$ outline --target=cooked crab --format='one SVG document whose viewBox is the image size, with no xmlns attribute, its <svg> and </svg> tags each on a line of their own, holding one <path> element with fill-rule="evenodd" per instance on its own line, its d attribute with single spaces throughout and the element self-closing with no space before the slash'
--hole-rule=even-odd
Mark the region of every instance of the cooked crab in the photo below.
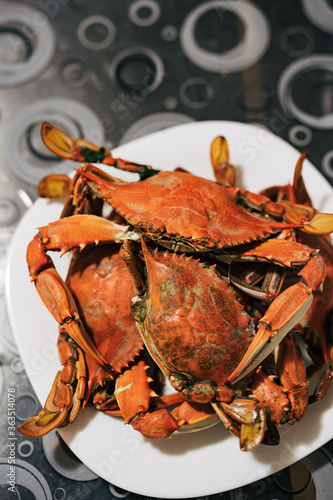
<svg viewBox="0 0 333 500">
<path fill-rule="evenodd" d="M 264 439 L 264 405 L 253 399 L 239 405 L 236 398 L 234 403 L 234 385 L 245 380 L 279 343 L 303 316 L 311 304 L 313 292 L 322 289 L 326 271 L 325 264 L 318 251 L 284 236 L 296 228 L 311 234 L 326 234 L 333 230 L 333 215 L 316 213 L 313 208 L 302 204 L 273 202 L 267 197 L 235 188 L 230 172 L 224 175 L 229 179 L 230 188 L 183 171 L 163 172 L 114 158 L 109 153 L 81 140 L 73 141 L 57 129 L 47 127 L 44 140 L 58 152 L 64 157 L 80 160 L 92 152 L 94 160 L 139 172 L 142 180 L 130 183 L 118 180 L 90 165 L 80 167 L 71 185 L 70 201 L 66 204 L 65 214 L 74 214 L 41 228 L 29 246 L 27 256 L 30 274 L 43 301 L 57 320 L 82 349 L 101 366 L 107 364 L 107 360 L 94 343 L 79 320 L 79 315 L 71 294 L 53 267 L 47 252 L 57 250 L 63 253 L 91 245 L 127 241 L 143 237 L 144 261 L 136 258 L 131 252 L 126 258 L 137 295 L 144 298 L 148 287 L 137 266 L 149 267 L 150 251 L 145 244 L 163 246 L 174 252 L 184 252 L 215 259 L 227 265 L 234 261 L 251 262 L 271 262 L 283 268 L 295 268 L 299 279 L 289 286 L 274 291 L 271 302 L 256 328 L 252 327 L 251 319 L 239 305 L 234 293 L 225 281 L 219 277 L 220 297 L 224 319 L 216 336 L 225 343 L 225 348 L 213 352 L 216 365 L 227 356 L 228 368 L 220 372 L 207 370 L 208 384 L 204 381 L 202 372 L 187 372 L 181 367 L 183 360 L 174 372 L 168 366 L 174 362 L 166 351 L 172 352 L 172 342 L 167 345 L 162 339 L 156 349 L 152 348 L 154 334 L 150 331 L 150 321 L 141 320 L 146 310 L 141 307 L 138 323 L 147 347 L 162 370 L 181 394 L 196 403 L 211 403 L 217 413 L 230 429 L 236 430 L 235 419 L 241 422 L 241 449 L 251 449 Z M 215 276 L 201 265 L 194 264 L 195 260 L 168 253 L 160 254 L 157 249 L 154 255 L 169 256 L 168 266 L 177 262 L 180 276 L 188 267 L 201 276 L 202 287 L 199 304 L 205 317 L 209 308 L 204 298 L 210 286 L 207 276 L 214 282 Z M 121 223 L 117 224 L 98 215 L 88 215 L 91 211 L 95 213 L 100 199 L 110 204 Z M 230 349 L 230 355 L 224 352 L 235 332 L 241 328 L 245 329 L 241 349 Z M 213 166 L 228 163 L 228 155 L 222 142 L 222 160 L 214 156 Z M 235 320 L 240 323 L 229 330 L 230 312 L 236 308 Z M 148 301 L 158 299 L 160 290 L 151 288 Z M 208 350 L 211 338 L 210 334 L 202 338 Z M 193 357 L 193 365 L 207 362 Z M 193 298 L 188 292 L 190 302 L 196 298 L 192 288 Z M 299 383 L 306 388 L 306 382 L 302 378 Z M 143 417 L 138 422 L 138 426 L 145 424 Z M 197 338 L 193 332 L 192 341 Z"/>
</svg>

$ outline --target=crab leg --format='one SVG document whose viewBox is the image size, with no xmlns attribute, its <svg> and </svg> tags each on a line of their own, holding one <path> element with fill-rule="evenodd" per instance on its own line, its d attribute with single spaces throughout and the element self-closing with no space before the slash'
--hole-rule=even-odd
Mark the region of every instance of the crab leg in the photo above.
<svg viewBox="0 0 333 500">
<path fill-rule="evenodd" d="M 146 437 L 151 438 L 163 438 L 171 436 L 176 431 L 186 433 L 195 432 L 203 430 L 213 426 L 221 421 L 210 404 L 203 405 L 187 401 L 178 393 L 162 397 L 153 402 L 151 409 L 147 412 L 137 416 L 132 423 L 132 427 Z"/>
<path fill-rule="evenodd" d="M 258 194 L 235 188 L 232 191 L 235 197 L 243 202 L 247 206 L 251 208 L 285 220 L 293 224 L 298 223 L 304 223 L 302 230 L 310 234 L 317 234 L 319 235 L 332 233 L 333 227 L 333 217 L 331 214 L 319 213 L 313 208 L 310 198 L 306 190 L 302 176 L 302 170 L 304 161 L 307 157 L 309 153 L 303 153 L 300 157 L 296 165 L 294 176 L 293 185 L 280 186 L 276 186 L 263 190 Z M 276 200 L 272 202 L 272 198 Z"/>
<path fill-rule="evenodd" d="M 149 384 L 152 380 L 147 374 L 147 369 L 149 368 L 146 364 L 144 359 L 141 359 L 117 377 L 115 389 L 115 394 L 119 407 L 124 419 L 125 423 L 129 423 L 135 417 L 139 414 L 147 412 L 149 407 L 150 401 L 152 397 L 159 397 L 150 387 Z"/>
<path fill-rule="evenodd" d="M 251 375 L 250 392 L 251 396 L 257 399 L 265 408 L 269 410 L 270 417 L 275 424 L 279 426 L 285 423 L 292 424 L 300 420 L 305 416 L 308 406 L 309 384 L 306 377 L 306 370 L 304 361 L 296 340 L 292 335 L 288 335 L 282 340 L 277 349 L 278 353 L 276 366 L 281 386 L 274 381 L 276 377 L 267 375 L 264 369 L 260 367 Z"/>
<path fill-rule="evenodd" d="M 79 346 L 99 364 L 105 364 L 106 362 L 95 346 L 79 319 L 77 307 L 70 291 L 56 270 L 50 258 L 45 252 L 52 250 L 61 251 L 61 255 L 75 248 L 83 248 L 88 244 L 112 241 L 122 237 L 126 231 L 127 227 L 117 225 L 100 217 L 89 215 L 79 215 L 57 221 L 38 229 L 39 233 L 30 243 L 27 250 L 27 260 L 30 275 L 43 302 L 57 321 L 72 338 L 76 341 Z"/>
<path fill-rule="evenodd" d="M 220 183 L 230 186 L 230 192 L 235 200 L 242 201 L 247 206 L 276 217 L 282 218 L 295 227 L 303 226 L 303 230 L 311 234 L 326 234 L 333 231 L 333 215 L 318 213 L 310 206 L 272 202 L 268 197 L 243 190 L 234 187 L 235 177 L 234 168 L 229 162 L 229 154 L 227 142 L 224 137 L 219 136 L 214 139 L 211 148 L 211 161 L 216 175 Z M 63 158 L 86 163 L 103 163 L 122 170 L 139 173 L 141 181 L 160 172 L 150 166 L 138 164 L 120 159 L 113 158 L 111 152 L 81 139 L 73 140 L 66 134 L 44 121 L 41 134 L 45 145 L 53 152 Z M 300 166 L 298 172 L 301 169 L 305 156 L 299 162 Z M 294 182 L 300 183 L 300 173 Z M 102 179 L 105 174 L 101 173 Z"/>
<path fill-rule="evenodd" d="M 265 302 L 270 303 L 280 292 L 283 285 L 286 274 L 286 268 L 272 263 L 267 270 L 267 265 L 261 262 L 257 262 L 252 264 L 247 264 L 247 269 L 239 271 L 237 267 L 238 262 L 234 261 L 227 266 L 218 264 L 218 270 L 224 276 L 230 279 L 231 283 L 237 288 L 245 292 L 246 296 L 252 297 Z M 222 261 L 224 260 L 222 256 Z"/>
<path fill-rule="evenodd" d="M 22 424 L 18 429 L 20 433 L 28 437 L 41 437 L 57 427 L 64 426 L 74 421 L 82 404 L 85 394 L 87 373 L 84 358 L 84 354 L 78 346 L 74 346 L 71 341 L 66 339 L 65 335 L 61 332 L 58 339 L 58 348 L 61 363 L 64 365 L 62 371 L 58 373 L 55 379 L 51 390 L 47 398 L 44 408 L 39 413 Z"/>
<path fill-rule="evenodd" d="M 65 203 L 62 211 L 61 218 L 67 217 L 72 215 L 85 214 L 92 214 L 102 216 L 103 200 L 99 197 L 94 195 L 87 185 L 85 178 L 77 172 L 72 179 L 65 175 L 55 174 L 51 174 L 43 178 L 38 185 L 38 196 L 42 198 L 57 199 L 66 197 Z M 113 182 L 117 184 L 123 184 L 127 182 L 109 175 L 99 169 L 93 165 L 90 165 L 91 172 L 94 172 L 102 178 Z"/>
<path fill-rule="evenodd" d="M 287 423 L 292 424 L 302 419 L 306 413 L 308 407 L 309 383 L 307 380 L 305 363 L 299 348 L 297 341 L 294 336 L 288 334 L 279 345 L 277 351 L 277 372 L 283 388 L 287 390 L 288 398 L 291 404 L 291 410 Z"/>
<path fill-rule="evenodd" d="M 58 156 L 62 158 L 80 162 L 97 163 L 102 163 L 120 169 L 141 174 L 140 178 L 155 174 L 157 171 L 146 165 L 142 165 L 117 158 L 113 158 L 112 153 L 104 148 L 95 145 L 87 141 L 80 139 L 73 139 L 63 132 L 47 122 L 44 122 L 41 129 L 41 133 L 42 139 L 47 148 Z M 218 136 L 213 141 L 211 147 L 211 161 L 214 171 L 216 179 L 221 183 L 227 186 L 234 186 L 235 182 L 235 167 L 229 163 L 229 153 L 227 140 L 222 136 Z M 47 191 L 53 198 L 53 193 L 57 196 L 59 192 L 64 193 L 67 188 L 65 180 L 59 176 L 49 176 L 40 188 L 40 192 L 45 194 Z M 50 181 L 49 188 L 46 184 Z"/>
<path fill-rule="evenodd" d="M 50 174 L 42 179 L 39 183 L 38 188 L 38 196 L 41 198 L 58 199 L 67 197 L 70 193 L 70 189 L 71 181 L 70 177 L 64 174 Z"/>
<path fill-rule="evenodd" d="M 304 266 L 298 274 L 302 280 L 286 289 L 271 303 L 264 316 L 260 319 L 258 330 L 247 352 L 238 366 L 231 374 L 228 379 L 232 383 L 246 375 L 256 366 L 275 348 L 288 332 L 302 317 L 310 306 L 313 296 L 311 292 L 322 289 L 326 274 L 326 267 L 323 258 L 310 248 L 296 242 L 275 239 L 266 241 L 250 250 L 242 253 L 242 258 L 249 259 L 273 261 L 289 266 L 295 264 Z"/>
<path fill-rule="evenodd" d="M 283 186 L 273 186 L 262 190 L 260 194 L 274 200 L 278 202 L 288 201 L 289 202 L 296 203 L 310 207 L 312 207 L 312 203 L 303 181 L 302 172 L 304 161 L 308 157 L 308 153 L 302 153 L 299 158 L 296 165 L 294 175 L 293 181 L 293 185 L 288 184 Z"/>
<path fill-rule="evenodd" d="M 328 366 L 324 372 L 321 376 L 318 382 L 313 394 L 309 397 L 309 403 L 313 403 L 323 399 L 326 395 L 331 385 L 333 377 L 333 348 L 332 335 L 332 331 L 330 331 L 330 327 L 327 320 L 323 325 L 317 321 L 316 322 L 314 317 L 312 323 L 314 326 L 318 325 L 319 337 L 321 342 L 322 350 L 325 360 Z M 328 316 L 327 310 L 328 304 L 327 304 L 323 311 L 316 311 L 316 315 L 322 312 Z M 327 329 L 331 335 L 326 335 L 324 329 Z M 332 316 L 333 312 L 331 310 L 331 318 L 329 318 L 332 322 Z M 321 319 L 326 316 L 320 316 Z M 326 346 L 329 342 L 329 347 Z"/>
<path fill-rule="evenodd" d="M 245 190 L 241 190 L 236 188 L 229 188 L 236 200 L 242 200 L 245 206 L 266 214 L 283 219 L 290 224 L 300 227 L 301 225 L 301 230 L 310 234 L 330 234 L 333 230 L 333 214 L 319 213 L 312 207 L 290 202 L 274 202 L 269 198 L 263 195 L 249 192 Z"/>
<path fill-rule="evenodd" d="M 329 367 L 324 373 L 320 379 L 313 394 L 311 395 L 309 399 L 309 403 L 311 404 L 320 400 L 324 398 L 326 395 L 331 385 L 333 376 L 333 371 L 332 367 Z"/>
<path fill-rule="evenodd" d="M 102 163 L 119 169 L 137 173 L 145 177 L 153 174 L 157 172 L 148 165 L 142 165 L 118 158 L 113 158 L 111 151 L 106 150 L 104 147 L 99 147 L 89 142 L 82 139 L 73 139 L 63 132 L 47 122 L 43 122 L 41 132 L 42 140 L 47 148 L 58 156 L 65 159 L 79 162 L 98 163 Z"/>
<path fill-rule="evenodd" d="M 97 409 L 103 411 L 110 411 L 111 414 L 119 409 L 113 391 L 109 392 L 106 387 L 108 381 L 112 381 L 113 385 L 115 385 L 113 379 L 117 374 L 113 371 L 111 367 L 102 366 L 98 363 L 85 352 L 85 359 L 87 371 L 87 386 L 84 400 L 82 406 L 83 410 L 91 400 Z"/>
<path fill-rule="evenodd" d="M 229 152 L 227 140 L 222 136 L 217 136 L 212 142 L 210 150 L 211 162 L 214 172 L 216 180 L 222 184 L 226 186 L 235 186 L 235 167 L 229 163 Z"/>
<path fill-rule="evenodd" d="M 319 248 L 322 256 L 325 260 L 327 271 L 327 275 L 321 296 L 316 293 L 313 301 L 310 307 L 298 326 L 301 332 L 309 330 L 310 336 L 316 335 L 319 339 L 321 349 L 321 353 L 315 355 L 316 359 L 314 366 L 310 368 L 312 373 L 316 373 L 323 365 L 322 356 L 328 367 L 319 381 L 314 393 L 310 398 L 310 403 L 323 398 L 326 394 L 330 386 L 333 374 L 332 366 L 333 360 L 333 351 L 331 346 L 333 341 L 331 329 L 333 310 L 333 248 L 331 239 L 329 235 L 313 235 L 302 232 L 298 235 L 300 241 L 314 248 Z M 275 186 L 265 189 L 260 193 L 278 201 L 296 202 L 312 208 L 312 202 L 305 186 L 302 174 L 303 164 L 308 155 L 307 153 L 303 153 L 300 157 L 296 165 L 294 174 L 293 185 L 279 186 Z M 311 339 L 312 344 L 309 353 L 312 358 L 317 349 L 313 344 L 313 340 Z"/>
<path fill-rule="evenodd" d="M 187 432 L 192 432 L 205 429 L 214 425 L 220 421 L 210 405 L 202 405 L 188 402 L 177 393 L 168 396 L 160 397 L 151 389 L 149 385 L 152 380 L 147 374 L 148 367 L 145 363 L 145 361 L 141 359 L 118 376 L 116 382 L 115 394 L 118 405 L 125 422 L 132 425 L 132 427 L 146 437 L 153 438 L 168 437 L 176 431 Z"/>
</svg>

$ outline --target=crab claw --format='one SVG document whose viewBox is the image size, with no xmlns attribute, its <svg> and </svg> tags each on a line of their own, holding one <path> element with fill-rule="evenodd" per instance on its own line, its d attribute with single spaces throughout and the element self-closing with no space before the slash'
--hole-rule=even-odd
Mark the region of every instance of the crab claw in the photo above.
<svg viewBox="0 0 333 500">
<path fill-rule="evenodd" d="M 49 250 L 60 250 L 63 254 L 75 248 L 84 248 L 87 244 L 112 241 L 123 233 L 126 228 L 115 224 L 100 217 L 87 215 L 78 215 L 59 220 L 39 229 L 39 233 L 30 243 L 27 250 L 27 261 L 30 275 L 43 302 L 57 321 L 88 355 L 94 358 L 96 362 L 103 365 L 107 363 L 90 338 L 80 319 L 75 301 L 70 291 L 54 267 L 52 261 L 46 253 Z"/>
<path fill-rule="evenodd" d="M 126 424 L 131 424 L 134 429 L 139 431 L 143 435 L 150 438 L 165 437 L 170 435 L 178 429 L 177 421 L 163 408 L 151 413 L 149 411 L 152 397 L 158 400 L 158 395 L 150 388 L 149 383 L 153 380 L 146 375 L 148 367 L 142 359 L 117 377 L 115 393 L 119 408 Z"/>
<path fill-rule="evenodd" d="M 293 186 L 293 193 L 298 203 L 306 205 L 311 207 L 311 200 L 305 186 L 302 175 L 303 164 L 305 159 L 308 157 L 309 153 L 306 152 L 301 154 L 301 155 L 297 162 L 294 173 Z"/>
<path fill-rule="evenodd" d="M 249 425 L 242 425 L 240 435 L 240 443 L 242 451 L 248 451 L 254 449 L 259 442 L 271 445 L 277 445 L 279 442 L 279 436 L 276 430 L 276 426 L 280 426 L 285 423 L 292 424 L 302 419 L 306 413 L 308 405 L 309 384 L 306 379 L 306 371 L 304 361 L 295 338 L 291 336 L 287 336 L 280 344 L 277 349 L 278 353 L 277 358 L 277 372 L 279 376 L 280 384 L 275 381 L 276 377 L 271 375 L 266 374 L 261 366 L 252 373 L 250 377 L 250 396 L 256 399 L 259 403 L 261 407 L 259 411 L 260 416 L 253 426 Z M 267 418 L 265 423 L 265 414 L 267 414 Z"/>
<path fill-rule="evenodd" d="M 192 403 L 185 401 L 181 395 L 177 393 L 165 396 L 160 398 L 150 387 L 152 380 L 147 374 L 148 367 L 145 363 L 144 359 L 141 359 L 117 377 L 115 393 L 118 405 L 125 422 L 132 425 L 133 428 L 138 431 L 144 436 L 150 438 L 157 438 L 168 437 L 176 431 L 187 432 L 192 432 L 205 429 L 214 425 L 220 421 L 210 404 L 205 405 Z"/>
<path fill-rule="evenodd" d="M 153 402 L 149 412 L 141 414 L 133 420 L 132 425 L 134 429 L 139 431 L 144 436 L 150 438 L 164 438 L 169 437 L 176 431 L 183 433 L 197 432 L 212 427 L 221 421 L 210 404 L 200 404 L 191 402 L 184 400 L 180 394 L 175 393 L 167 396 L 162 397 Z"/>
<path fill-rule="evenodd" d="M 240 447 L 242 451 L 251 451 L 257 447 L 263 441 L 265 433 L 266 415 L 264 408 L 260 407 L 255 399 L 247 398 L 236 399 L 230 404 L 225 404 L 221 402 L 212 403 L 212 406 L 227 430 L 239 438 Z"/>
<path fill-rule="evenodd" d="M 265 433 L 266 414 L 264 409 L 260 407 L 259 412 L 259 416 L 254 424 L 250 425 L 242 424 L 240 434 L 240 447 L 242 451 L 251 451 L 256 448 L 259 444 L 263 442 Z"/>
<path fill-rule="evenodd" d="M 212 142 L 210 150 L 211 161 L 214 171 L 215 176 L 218 182 L 226 186 L 235 186 L 235 169 L 233 165 L 229 163 L 229 152 L 227 140 L 222 136 L 217 136 Z"/>
<path fill-rule="evenodd" d="M 333 214 L 321 213 L 316 213 L 312 219 L 308 222 L 306 222 L 302 230 L 310 234 L 321 235 L 329 234 L 333 232 Z"/>
<path fill-rule="evenodd" d="M 22 424 L 18 429 L 20 433 L 28 437 L 40 437 L 48 433 L 55 428 L 66 425 L 74 421 L 79 411 L 85 394 L 87 373 L 83 353 L 77 345 L 74 351 L 70 342 L 66 340 L 64 336 L 60 335 L 58 343 L 61 361 L 65 364 L 62 371 L 58 372 L 46 401 L 44 408 L 39 413 Z"/>
<path fill-rule="evenodd" d="M 124 418 L 125 423 L 129 423 L 134 417 L 143 412 L 147 412 L 149 407 L 150 401 L 152 397 L 158 397 L 156 393 L 150 388 L 149 384 L 153 380 L 146 375 L 148 367 L 145 363 L 144 359 L 140 359 L 140 360 L 117 377 L 116 384 L 115 393 L 118 405 Z"/>
<path fill-rule="evenodd" d="M 285 210 L 284 219 L 292 224 L 301 224 L 300 229 L 304 232 L 316 235 L 323 235 L 333 233 L 333 214 L 323 213 L 318 212 L 310 206 L 285 202 L 281 203 Z"/>
<path fill-rule="evenodd" d="M 107 157 L 111 156 L 110 152 L 91 143 L 82 139 L 76 139 L 74 140 L 62 131 L 47 122 L 43 122 L 41 130 L 41 136 L 45 145 L 51 152 L 64 159 L 82 162 L 102 162 Z"/>
<path fill-rule="evenodd" d="M 50 403 L 49 397 L 45 404 L 45 409 L 41 410 L 36 416 L 32 417 L 21 425 L 18 430 L 21 434 L 27 437 L 32 437 L 34 438 L 41 437 L 47 434 L 51 431 L 61 426 L 64 422 L 67 416 L 67 409 L 66 404 L 69 404 L 69 398 L 63 400 L 64 406 L 54 408 Z M 58 389 L 61 382 L 59 384 L 59 374 L 52 387 L 52 393 L 59 392 Z"/>
<path fill-rule="evenodd" d="M 42 123 L 41 133 L 42 139 L 46 147 L 52 152 L 58 156 L 65 159 L 81 162 L 92 163 L 102 163 L 123 170 L 140 174 L 140 178 L 144 178 L 153 175 L 157 172 L 148 165 L 142 165 L 113 157 L 111 151 L 82 139 L 73 139 L 63 132 L 47 122 Z"/>
<path fill-rule="evenodd" d="M 67 197 L 70 193 L 70 187 L 71 179 L 67 175 L 61 174 L 50 174 L 41 180 L 38 186 L 38 197 L 43 198 L 58 199 Z"/>
</svg>

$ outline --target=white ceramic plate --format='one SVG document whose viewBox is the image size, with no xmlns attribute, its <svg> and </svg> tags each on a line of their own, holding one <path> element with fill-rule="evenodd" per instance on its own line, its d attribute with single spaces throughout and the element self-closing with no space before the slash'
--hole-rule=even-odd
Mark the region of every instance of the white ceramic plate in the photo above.
<svg viewBox="0 0 333 500">
<path fill-rule="evenodd" d="M 202 432 L 193 434 L 177 434 L 166 440 L 147 440 L 120 420 L 86 408 L 72 425 L 60 430 L 61 435 L 74 453 L 93 471 L 108 481 L 126 490 L 151 497 L 170 498 L 198 497 L 229 490 L 261 479 L 299 460 L 333 438 L 333 389 L 327 397 L 312 407 L 302 421 L 293 426 L 285 425 L 281 431 L 281 444 L 277 447 L 261 446 L 252 453 L 240 452 L 237 438 L 230 435 L 221 424 Z M 213 178 L 209 155 L 211 141 L 218 135 L 224 135 L 228 141 L 232 163 L 240 167 L 238 173 L 238 184 L 254 191 L 275 184 L 282 184 L 292 181 L 294 168 L 300 153 L 285 142 L 263 129 L 240 123 L 217 121 L 191 123 L 164 130 L 124 145 L 114 151 L 114 155 L 141 163 L 148 163 L 159 169 L 172 169 L 181 166 L 204 177 Z M 41 302 L 28 277 L 25 255 L 27 245 L 36 232 L 36 228 L 60 217 L 61 205 L 39 199 L 22 219 L 13 238 L 8 261 L 7 290 L 8 306 L 11 323 L 24 365 L 37 396 L 43 405 L 59 366 L 56 348 L 57 326 Z M 326 212 L 333 212 L 332 187 L 307 160 L 303 171 L 305 181 L 316 208 Z M 66 267 L 66 260 L 57 258 L 56 263 L 64 274 Z M 134 180 L 133 174 L 126 177 Z"/>
</svg>

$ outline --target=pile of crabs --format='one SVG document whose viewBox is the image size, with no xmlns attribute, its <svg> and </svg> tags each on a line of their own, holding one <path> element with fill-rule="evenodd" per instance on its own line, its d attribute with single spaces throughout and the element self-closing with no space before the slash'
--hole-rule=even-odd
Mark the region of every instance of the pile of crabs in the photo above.
<svg viewBox="0 0 333 500">
<path fill-rule="evenodd" d="M 58 156 L 82 163 L 72 179 L 63 175 L 46 176 L 39 185 L 39 196 L 53 198 L 67 197 L 59 220 L 40 228 L 26 250 L 29 273 L 40 297 L 59 325 L 58 347 L 62 370 L 57 374 L 43 410 L 20 426 L 19 431 L 26 436 L 39 437 L 56 428 L 73 422 L 80 410 L 91 404 L 107 414 L 120 416 L 146 437 L 168 437 L 176 431 L 199 431 L 222 421 L 228 431 L 237 436 L 242 450 L 252 450 L 261 443 L 279 444 L 278 427 L 285 423 L 292 424 L 304 418 L 310 404 L 323 399 L 329 388 L 333 371 L 333 249 L 330 238 L 333 227 L 333 215 L 319 213 L 313 207 L 302 178 L 302 166 L 307 154 L 302 154 L 297 163 L 292 185 L 270 187 L 257 195 L 235 186 L 235 169 L 229 161 L 228 142 L 221 136 L 214 138 L 210 150 L 216 181 L 200 178 L 181 168 L 169 172 L 115 158 L 111 152 L 80 139 L 74 140 L 48 123 L 43 123 L 42 137 L 46 146 Z M 71 252 L 71 262 L 66 282 L 61 278 L 48 255 L 50 251 Z M 139 181 L 125 182 L 95 167 L 96 162 L 139 174 Z M 164 395 L 163 388 L 166 379 L 175 392 Z"/>
</svg>

